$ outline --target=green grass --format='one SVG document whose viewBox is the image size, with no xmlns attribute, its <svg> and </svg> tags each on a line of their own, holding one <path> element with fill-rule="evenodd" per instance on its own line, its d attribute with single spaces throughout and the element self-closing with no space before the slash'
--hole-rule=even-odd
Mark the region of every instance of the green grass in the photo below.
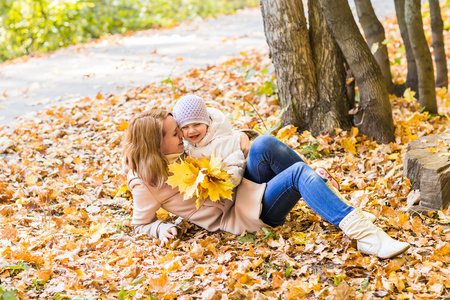
<svg viewBox="0 0 450 300">
<path fill-rule="evenodd" d="M 107 34 L 125 33 L 130 30 L 135 30 L 169 26 L 185 20 L 190 20 L 198 17 L 211 17 L 216 15 L 233 13 L 237 9 L 256 5 L 260 2 L 256 0 L 0 0 L 0 62 L 36 52 L 46 52 L 70 45 L 89 41 Z"/>
</svg>

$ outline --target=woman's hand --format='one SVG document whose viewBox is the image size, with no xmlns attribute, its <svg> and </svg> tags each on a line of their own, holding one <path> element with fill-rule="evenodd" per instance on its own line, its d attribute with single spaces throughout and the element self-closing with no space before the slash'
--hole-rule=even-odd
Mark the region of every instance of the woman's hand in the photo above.
<svg viewBox="0 0 450 300">
<path fill-rule="evenodd" d="M 241 137 L 240 142 L 240 146 L 241 150 L 246 158 L 247 158 L 250 147 L 251 146 L 250 141 L 248 137 L 244 132 L 240 132 Z"/>
<path fill-rule="evenodd" d="M 169 239 L 174 239 L 177 235 L 177 231 L 176 227 L 171 227 L 166 230 L 162 232 L 160 232 L 159 237 L 159 238 L 162 242 L 161 246 L 165 246 L 164 245 L 169 243 Z"/>
</svg>

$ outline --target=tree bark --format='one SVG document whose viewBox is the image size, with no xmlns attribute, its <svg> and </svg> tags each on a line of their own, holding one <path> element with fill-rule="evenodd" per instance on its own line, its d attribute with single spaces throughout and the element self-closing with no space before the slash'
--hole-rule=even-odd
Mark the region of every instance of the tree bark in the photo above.
<svg viewBox="0 0 450 300">
<path fill-rule="evenodd" d="M 424 34 L 421 10 L 421 5 L 420 0 L 406 0 L 405 5 L 405 13 L 407 26 L 412 49 L 413 51 L 417 66 L 419 89 L 419 104 L 431 113 L 437 113 L 437 109 L 435 87 L 435 81 L 434 72 L 431 54 Z"/>
<path fill-rule="evenodd" d="M 355 4 L 360 24 L 361 24 L 365 37 L 370 48 L 375 44 L 378 44 L 378 50 L 373 54 L 380 67 L 384 80 L 384 82 L 389 93 L 394 93 L 394 85 L 392 81 L 392 77 L 390 67 L 389 54 L 386 45 L 382 43 L 386 39 L 384 27 L 378 19 L 373 8 L 370 0 L 355 0 Z"/>
<path fill-rule="evenodd" d="M 309 31 L 313 57 L 315 63 L 316 69 L 318 100 L 315 107 L 315 117 L 312 121 L 312 131 L 314 135 L 317 131 L 333 133 L 334 128 L 341 128 L 347 130 L 351 129 L 351 119 L 348 113 L 350 109 L 347 99 L 345 59 L 339 47 L 329 31 L 319 3 L 315 0 L 308 0 L 308 9 Z"/>
<path fill-rule="evenodd" d="M 349 108 L 351 109 L 355 108 L 355 102 L 356 104 L 355 97 L 356 93 L 355 88 L 356 85 L 354 76 L 351 70 L 348 66 L 347 64 L 345 65 L 346 71 L 346 88 L 347 100 Z"/>
<path fill-rule="evenodd" d="M 270 50 L 275 69 L 279 93 L 280 105 L 285 108 L 291 102 L 290 106 L 282 116 L 282 125 L 292 124 L 298 127 L 299 131 L 309 130 L 308 121 L 314 119 L 315 115 L 315 104 L 318 99 L 316 73 L 309 41 L 308 31 L 302 1 L 294 0 L 262 0 L 261 5 L 265 34 Z"/>
<path fill-rule="evenodd" d="M 448 87 L 448 72 L 447 63 L 444 45 L 443 28 L 443 22 L 440 9 L 439 0 L 429 0 L 431 21 L 432 37 L 436 69 L 436 87 Z"/>
<path fill-rule="evenodd" d="M 386 87 L 384 83 L 382 73 L 367 44 L 361 34 L 346 0 L 320 0 L 321 5 L 329 28 L 343 53 L 347 62 L 355 77 L 360 93 L 360 101 L 355 118 L 356 125 L 364 135 L 373 137 L 378 143 L 388 143 L 394 141 L 394 129 L 392 115 L 392 111 Z"/>
<path fill-rule="evenodd" d="M 413 52 L 412 51 L 411 44 L 409 38 L 408 31 L 406 23 L 405 14 L 405 0 L 394 0 L 397 19 L 400 31 L 404 44 L 407 62 L 407 71 L 406 86 L 417 93 L 418 93 L 418 80 L 417 67 Z"/>
</svg>

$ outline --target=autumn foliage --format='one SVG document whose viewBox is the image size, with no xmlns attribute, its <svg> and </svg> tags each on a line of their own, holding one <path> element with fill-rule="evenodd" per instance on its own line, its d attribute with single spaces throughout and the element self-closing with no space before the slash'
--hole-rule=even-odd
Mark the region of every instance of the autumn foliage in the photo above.
<svg viewBox="0 0 450 300">
<path fill-rule="evenodd" d="M 169 170 L 171 174 L 168 178 L 167 183 L 173 187 L 177 187 L 183 195 L 183 200 L 188 200 L 194 197 L 196 198 L 196 207 L 199 208 L 201 200 L 209 199 L 214 202 L 226 199 L 231 199 L 233 192 L 234 185 L 229 180 L 230 176 L 226 171 L 222 169 L 223 161 L 221 157 L 213 154 L 209 160 L 203 156 L 202 159 L 198 159 L 187 157 L 179 162 L 176 162 L 169 165 Z"/>
<path fill-rule="evenodd" d="M 440 115 L 433 116 L 421 112 L 417 102 L 409 97 L 391 98 L 396 130 L 396 142 L 380 145 L 353 129 L 349 131 L 338 130 L 335 137 L 324 135 L 315 137 L 307 132 L 298 133 L 292 126 L 277 128 L 281 112 L 273 86 L 274 79 L 267 52 L 242 53 L 239 58 L 203 69 L 195 69 L 181 78 L 171 78 L 171 84 L 154 84 L 116 95 L 99 95 L 47 109 L 32 119 L 22 119 L 15 129 L 3 127 L 0 134 L 0 294 L 23 299 L 225 299 L 383 299 L 443 299 L 450 296 L 450 212 L 448 208 L 431 214 L 416 214 L 407 209 L 407 203 L 416 201 L 417 193 L 411 190 L 409 180 L 402 175 L 404 158 L 408 142 L 420 136 L 443 132 L 449 125 L 450 94 L 444 89 L 437 89 Z M 130 224 L 133 201 L 121 169 L 121 141 L 129 120 L 139 112 L 157 107 L 171 107 L 171 101 L 186 93 L 194 93 L 204 98 L 209 105 L 223 110 L 236 128 L 250 128 L 275 135 L 299 153 L 312 167 L 325 166 L 341 184 L 343 196 L 355 206 L 364 208 L 378 217 L 376 224 L 395 238 L 410 243 L 412 248 L 397 258 L 384 260 L 362 254 L 355 250 L 355 245 L 336 227 L 326 222 L 300 201 L 289 215 L 285 225 L 239 236 L 222 232 L 210 233 L 185 221 L 179 223 L 179 236 L 163 248 L 158 240 L 133 233 Z M 392 57 L 398 58 L 399 34 L 391 23 L 386 22 L 387 34 L 394 41 L 388 44 Z M 394 67 L 395 81 L 402 81 L 406 76 L 405 61 Z M 173 222 L 178 218 L 161 209 L 158 218 Z M 448 10 L 443 10 L 444 20 L 450 17 Z"/>
</svg>

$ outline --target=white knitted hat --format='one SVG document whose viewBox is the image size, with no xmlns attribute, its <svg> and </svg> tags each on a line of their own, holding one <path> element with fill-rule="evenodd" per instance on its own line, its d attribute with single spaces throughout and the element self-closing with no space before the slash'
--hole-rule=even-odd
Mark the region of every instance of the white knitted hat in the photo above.
<svg viewBox="0 0 450 300">
<path fill-rule="evenodd" d="M 203 123 L 209 126 L 210 124 L 210 118 L 207 112 L 207 109 L 203 99 L 197 96 L 190 94 L 180 98 L 177 102 L 173 109 L 173 115 L 177 123 L 180 128 L 188 124 L 197 123 Z"/>
</svg>

